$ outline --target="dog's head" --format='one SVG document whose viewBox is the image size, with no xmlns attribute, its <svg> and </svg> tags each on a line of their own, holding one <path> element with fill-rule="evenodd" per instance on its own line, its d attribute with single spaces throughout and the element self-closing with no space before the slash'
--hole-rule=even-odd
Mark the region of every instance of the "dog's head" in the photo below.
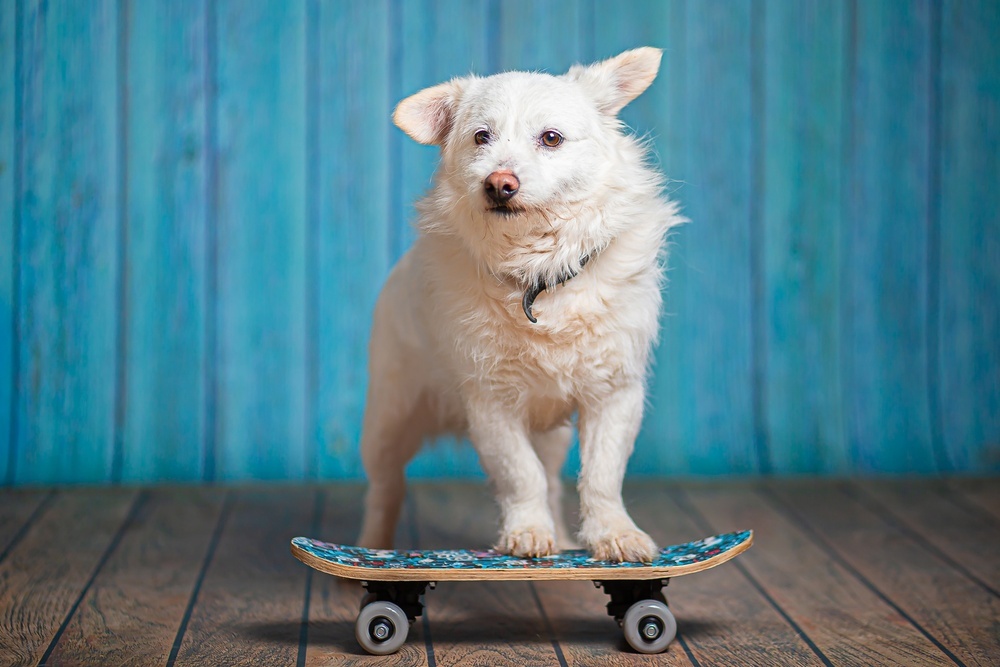
<svg viewBox="0 0 1000 667">
<path fill-rule="evenodd" d="M 624 135 L 616 114 L 650 85 L 659 69 L 661 50 L 641 47 L 590 66 L 575 66 L 559 77 L 540 73 L 510 72 L 483 78 L 470 76 L 434 86 L 401 101 L 394 114 L 394 122 L 417 142 L 441 146 L 442 159 L 435 188 L 421 205 L 422 225 L 429 231 L 457 234 L 480 262 L 497 275 L 509 275 L 522 282 L 553 283 L 559 276 L 578 271 L 582 260 L 609 243 L 620 231 L 613 226 L 627 223 L 621 216 L 606 216 L 604 209 L 612 201 L 635 195 L 636 188 L 658 190 L 659 183 L 654 173 L 643 168 L 643 152 L 632 138 Z"/>
</svg>

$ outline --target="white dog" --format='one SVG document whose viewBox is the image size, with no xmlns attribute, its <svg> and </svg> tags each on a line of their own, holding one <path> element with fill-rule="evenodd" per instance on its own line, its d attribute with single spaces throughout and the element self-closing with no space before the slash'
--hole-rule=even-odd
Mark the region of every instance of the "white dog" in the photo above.
<svg viewBox="0 0 1000 667">
<path fill-rule="evenodd" d="M 577 411 L 582 463 L 578 485 L 581 503 L 580 539 L 596 558 L 647 562 L 655 556 L 656 544 L 630 519 L 621 497 L 622 478 L 642 419 L 649 356 L 658 331 L 665 233 L 681 218 L 662 194 L 663 178 L 646 164 L 644 148 L 622 129 L 616 114 L 650 85 L 659 69 L 661 51 L 642 47 L 590 66 L 575 66 L 562 76 L 517 72 L 461 78 L 423 90 L 398 104 L 393 121 L 417 142 L 441 146 L 441 161 L 432 190 L 419 204 L 419 237 L 390 275 L 376 306 L 370 349 L 370 380 L 361 447 L 369 485 L 360 545 L 390 548 L 404 493 L 404 468 L 426 437 L 447 432 L 469 434 L 497 496 L 503 520 L 497 549 L 520 556 L 541 556 L 571 544 L 560 510 L 560 470 L 571 440 L 571 416 Z"/>
</svg>

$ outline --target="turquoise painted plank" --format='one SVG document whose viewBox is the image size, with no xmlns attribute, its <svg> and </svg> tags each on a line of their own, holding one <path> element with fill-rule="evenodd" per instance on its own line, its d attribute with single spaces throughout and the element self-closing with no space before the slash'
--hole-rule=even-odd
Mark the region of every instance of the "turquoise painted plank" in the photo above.
<svg viewBox="0 0 1000 667">
<path fill-rule="evenodd" d="M 126 190 L 127 211 L 125 341 L 125 403 L 123 445 L 123 479 L 130 481 L 198 480 L 202 477 L 204 465 L 205 398 L 204 368 L 206 363 L 205 320 L 209 313 L 206 290 L 206 207 L 205 0 L 161 0 L 127 5 L 127 171 Z"/>
<path fill-rule="evenodd" d="M 669 176 L 669 160 L 682 145 L 675 131 L 680 104 L 676 89 L 677 83 L 672 74 L 683 29 L 681 3 L 672 0 L 668 2 L 627 3 L 594 3 L 592 18 L 584 18 L 583 25 L 592 25 L 593 53 L 588 59 L 601 60 L 640 46 L 651 46 L 663 49 L 664 53 L 659 74 L 650 87 L 619 114 L 632 133 L 651 142 L 650 159 Z M 661 417 L 664 398 L 659 392 L 655 380 L 650 385 L 647 410 L 634 452 L 629 462 L 629 472 L 633 474 L 684 473 L 683 459 L 667 446 L 668 426 Z M 673 285 L 669 283 L 664 291 L 664 316 L 660 327 L 665 326 L 672 307 Z M 654 364 L 653 375 L 663 371 L 662 364 Z M 667 266 L 672 266 L 676 261 L 670 256 Z M 667 193 L 675 188 L 668 185 Z"/>
<path fill-rule="evenodd" d="M 393 29 L 390 39 L 390 58 L 393 70 L 390 78 L 391 104 L 393 108 L 402 99 L 425 88 L 453 78 L 472 74 L 489 75 L 489 0 L 391 0 L 389 24 Z M 414 238 L 415 202 L 431 187 L 433 174 L 438 160 L 438 148 L 420 145 L 393 126 L 390 137 L 390 159 L 396 162 L 393 181 L 399 184 L 393 203 L 390 248 L 394 262 L 411 245 Z"/>
<path fill-rule="evenodd" d="M 851 112 L 846 164 L 848 194 L 843 222 L 844 250 L 841 257 L 845 425 L 854 472 L 930 472 L 938 469 L 931 441 L 927 393 L 927 278 L 930 92 L 930 42 L 931 16 L 928 2 L 901 4 L 888 1 L 858 3 L 854 27 L 854 70 L 851 76 Z"/>
<path fill-rule="evenodd" d="M 19 322 L 21 332 L 16 477 L 19 483 L 100 482 L 110 480 L 113 457 L 118 276 L 116 194 L 117 174 L 117 2 L 67 3 L 27 2 L 24 10 L 22 68 L 24 174 L 21 194 L 21 284 Z"/>
<path fill-rule="evenodd" d="M 664 471 L 680 470 L 692 474 L 740 474 L 759 470 L 754 440 L 750 233 L 752 167 L 751 2 L 678 2 L 672 9 L 671 49 L 664 73 L 672 101 L 669 155 L 660 155 L 669 176 L 677 181 L 671 188 L 691 223 L 680 228 L 673 238 L 663 331 L 651 384 L 646 433 L 658 433 L 657 441 L 671 463 Z"/>
<path fill-rule="evenodd" d="M 236 0 L 224 0 L 217 3 L 218 183 L 217 202 L 217 385 L 216 476 L 221 479 L 295 479 L 305 475 L 308 440 L 305 353 L 307 346 L 306 280 L 307 225 L 306 212 L 306 4 L 277 0 L 250 4 Z"/>
<path fill-rule="evenodd" d="M 319 4 L 318 33 L 317 102 L 318 140 L 316 153 L 319 190 L 311 195 L 318 199 L 318 384 L 318 474 L 325 478 L 355 478 L 361 475 L 359 444 L 367 381 L 368 340 L 374 304 L 389 269 L 391 210 L 386 193 L 396 185 L 389 181 L 388 151 L 393 103 L 388 86 L 391 47 L 387 29 L 389 2 Z"/>
<path fill-rule="evenodd" d="M 989 0 L 967 0 L 960 2 L 949 1 L 942 3 L 941 44 L 940 246 L 937 322 L 932 323 L 937 335 L 937 407 L 940 420 L 940 436 L 951 464 L 957 469 L 984 472 L 1000 471 L 1000 193 L 1000 25 L 1000 4 Z"/>
<path fill-rule="evenodd" d="M 586 60 L 589 55 L 584 53 L 585 39 L 584 29 L 590 25 L 585 21 L 586 4 L 572 0 L 550 0 L 543 2 L 528 0 L 504 0 L 499 3 L 500 22 L 499 27 L 496 67 L 498 71 L 515 70 L 542 71 L 557 75 L 566 71 L 571 65 Z"/>
<path fill-rule="evenodd" d="M 570 0 L 553 0 L 546 2 L 532 2 L 528 0 L 507 0 L 496 3 L 493 17 L 497 22 L 488 28 L 492 46 L 488 55 L 495 71 L 523 70 L 544 72 L 559 76 L 575 63 L 586 63 L 593 60 L 593 3 L 577 2 Z M 563 468 L 564 476 L 573 477 L 578 473 L 580 462 L 578 437 L 574 432 L 572 445 Z"/>
<path fill-rule="evenodd" d="M 401 2 L 397 35 L 399 41 L 390 47 L 395 49 L 392 56 L 396 71 L 390 104 L 394 106 L 399 100 L 419 90 L 453 78 L 470 74 L 486 75 L 490 73 L 489 50 L 491 43 L 490 2 L 457 0 L 425 1 L 419 2 Z M 431 186 L 433 172 L 437 165 L 439 153 L 437 147 L 421 146 L 394 127 L 390 131 L 390 159 L 399 161 L 390 165 L 390 183 L 399 184 L 398 199 L 391 213 L 394 228 L 390 259 L 393 264 L 398 255 L 410 245 L 414 236 L 414 204 Z M 482 476 L 475 452 L 467 443 L 446 439 L 422 450 L 407 469 L 408 475 L 415 478 L 432 477 Z"/>
<path fill-rule="evenodd" d="M 17 5 L 14 1 L 0 4 L 0 484 L 11 483 L 8 474 L 12 452 L 13 402 L 16 391 L 16 316 L 17 254 L 16 212 L 17 202 L 15 174 L 18 168 L 15 144 L 18 133 L 17 121 L 17 62 L 18 54 L 16 34 Z"/>
<path fill-rule="evenodd" d="M 757 306 L 766 322 L 762 345 L 764 426 L 774 473 L 848 473 L 850 464 L 843 430 L 839 325 L 843 154 L 845 4 L 837 0 L 811 0 L 793 3 L 776 0 L 764 4 L 763 49 L 763 117 L 756 120 L 763 125 L 760 246 L 763 252 L 761 301 Z"/>
</svg>

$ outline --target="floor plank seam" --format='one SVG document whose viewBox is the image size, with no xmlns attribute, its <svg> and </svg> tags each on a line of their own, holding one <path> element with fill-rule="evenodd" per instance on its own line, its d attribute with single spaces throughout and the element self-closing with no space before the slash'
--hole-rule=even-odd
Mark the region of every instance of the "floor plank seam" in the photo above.
<svg viewBox="0 0 1000 667">
<path fill-rule="evenodd" d="M 59 492 L 53 489 L 48 493 L 36 507 L 18 530 L 4 549 L 0 554 L 0 563 L 2 563 L 13 550 L 24 538 L 28 533 L 34 524 L 44 513 L 51 505 L 58 493 Z"/>
<path fill-rule="evenodd" d="M 125 533 L 134 522 L 139 512 L 149 499 L 151 494 L 146 489 L 136 494 L 124 519 L 75 600 L 39 662 L 37 667 L 45 667 L 48 661 L 77 611 L 98 576 L 123 539 Z"/>
<path fill-rule="evenodd" d="M 209 567 L 214 558 L 217 547 L 229 516 L 235 503 L 236 491 L 227 490 L 217 522 L 211 537 L 200 569 L 194 584 L 193 589 L 166 662 L 166 667 L 172 667 L 176 660 L 195 606 L 197 602 L 199 593 Z"/>
<path fill-rule="evenodd" d="M 550 639 L 552 646 L 560 667 L 568 667 L 565 657 L 560 646 L 552 625 L 539 596 L 534 582 L 529 581 L 528 584 L 531 593 L 542 618 L 544 628 Z"/>
<path fill-rule="evenodd" d="M 966 667 L 964 662 L 960 660 L 957 656 L 899 605 L 838 553 L 833 548 L 828 542 L 793 510 L 787 506 L 768 489 L 759 487 L 756 492 L 763 497 L 769 504 L 793 523 L 815 544 L 870 591 L 894 610 L 955 663 L 961 667 Z"/>
<path fill-rule="evenodd" d="M 420 547 L 419 536 L 419 531 L 416 518 L 417 514 L 416 507 L 416 501 L 414 496 L 408 488 L 405 494 L 405 508 L 408 514 L 406 524 L 412 546 L 416 548 Z M 431 632 L 429 614 L 429 610 L 425 604 L 422 610 L 422 627 L 424 638 L 425 651 L 428 667 L 436 667 L 436 661 Z"/>
<path fill-rule="evenodd" d="M 303 610 L 301 615 L 298 651 L 296 663 L 296 667 L 304 667 L 308 648 L 308 639 L 309 613 L 311 601 L 311 590 L 314 572 L 313 568 L 307 568 L 304 590 Z M 310 535 L 315 536 L 319 535 L 326 495 L 321 488 L 315 491 L 313 512 L 310 525 Z"/>
<path fill-rule="evenodd" d="M 781 606 L 766 590 L 762 584 L 757 580 L 741 561 L 736 561 L 734 565 L 755 589 L 782 618 L 826 667 L 834 667 L 832 662 L 804 630 Z M 677 489 L 671 489 L 669 493 L 676 504 L 699 524 L 700 528 L 708 534 L 714 534 L 714 530 L 707 518 L 688 501 L 685 494 Z"/>
<path fill-rule="evenodd" d="M 995 597 L 1000 597 L 1000 592 L 991 586 L 946 553 L 931 543 L 914 529 L 904 520 L 895 515 L 889 508 L 865 491 L 853 485 L 845 485 L 841 488 L 843 492 L 857 501 L 882 520 L 888 525 L 919 545 L 926 551 L 948 565 Z"/>
<path fill-rule="evenodd" d="M 951 489 L 941 489 L 938 494 L 949 502 L 958 507 L 967 513 L 972 514 L 983 520 L 1000 528 L 1000 518 L 999 518 L 975 502 L 966 497 L 964 493 Z"/>
</svg>

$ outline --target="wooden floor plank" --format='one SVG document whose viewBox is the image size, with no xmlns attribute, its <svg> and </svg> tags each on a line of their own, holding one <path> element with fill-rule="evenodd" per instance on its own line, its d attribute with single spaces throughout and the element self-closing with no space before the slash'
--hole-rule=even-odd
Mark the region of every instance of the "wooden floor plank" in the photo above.
<svg viewBox="0 0 1000 667">
<path fill-rule="evenodd" d="M 767 593 L 808 635 L 810 639 L 834 665 L 901 665 L 914 666 L 947 664 L 947 659 L 934 644 L 855 575 L 833 554 L 814 542 L 812 537 L 774 508 L 763 496 L 745 488 L 694 488 L 684 494 L 694 511 L 704 518 L 714 533 L 749 526 L 755 530 L 755 546 L 740 558 L 740 562 Z M 834 503 L 836 493 L 828 484 L 812 483 L 812 489 L 819 503 Z"/>
<path fill-rule="evenodd" d="M 406 644 L 394 655 L 381 657 L 371 656 L 362 649 L 354 637 L 354 625 L 364 591 L 358 583 L 311 571 L 308 641 L 305 663 L 307 667 L 371 665 L 423 666 L 428 664 L 423 628 L 423 619 L 419 618 L 411 627 Z M 328 542 L 351 544 L 356 542 L 362 515 L 363 487 L 355 484 L 343 485 L 330 485 L 323 488 L 323 504 L 317 537 Z M 409 523 L 408 508 L 404 509 L 396 539 L 396 547 L 407 548 L 414 546 Z"/>
<path fill-rule="evenodd" d="M 49 665 L 163 665 L 168 657 L 222 506 L 223 490 L 211 488 L 174 488 L 149 491 L 128 532 L 96 578 L 48 659 Z"/>
<path fill-rule="evenodd" d="M 534 602 L 529 582 L 477 582 L 444 583 L 425 597 L 435 662 L 442 667 L 453 665 L 558 665 L 559 661 L 551 637 L 546 633 L 544 616 Z M 420 548 L 486 548 L 496 540 L 498 523 L 496 506 L 484 485 L 450 484 L 446 485 L 419 485 L 412 492 Z"/>
<path fill-rule="evenodd" d="M 769 491 L 788 514 L 809 525 L 836 554 L 892 601 L 909 620 L 935 641 L 946 659 L 956 658 L 967 665 L 993 665 L 1000 652 L 1000 638 L 995 630 L 1000 626 L 1000 598 L 985 590 L 931 550 L 926 549 L 895 521 L 841 487 L 827 487 L 829 494 L 817 495 L 812 485 L 772 485 Z"/>
<path fill-rule="evenodd" d="M 544 612 L 547 624 L 554 636 L 566 665 L 693 665 L 682 646 L 675 642 L 666 653 L 654 656 L 637 654 L 626 643 L 620 630 L 607 612 L 606 607 L 609 597 L 589 581 L 539 581 L 532 584 L 539 604 Z M 575 492 L 567 491 L 565 501 L 568 516 L 577 516 L 579 500 Z"/>
<path fill-rule="evenodd" d="M 676 578 L 668 586 L 668 600 L 678 619 L 679 633 L 697 661 L 704 664 L 724 664 L 728 662 L 776 665 L 819 665 L 823 662 L 799 633 L 802 629 L 794 627 L 754 585 L 746 575 L 741 562 L 738 560 L 707 572 Z M 631 506 L 634 518 L 661 544 L 673 544 L 702 538 L 717 531 L 700 524 L 685 505 L 677 503 L 685 497 L 675 492 L 680 485 L 660 482 L 641 485 L 626 492 L 635 499 Z M 753 528 L 752 524 L 737 528 Z"/>
<path fill-rule="evenodd" d="M 295 664 L 298 656 L 306 570 L 288 552 L 291 537 L 307 534 L 312 527 L 316 489 L 300 487 L 265 487 L 238 491 L 211 562 L 202 581 L 176 660 L 176 665 L 262 665 Z"/>
<path fill-rule="evenodd" d="M 41 659 L 119 532 L 136 498 L 136 491 L 123 489 L 75 489 L 61 492 L 0 564 L 0 665 L 35 664 Z"/>
<path fill-rule="evenodd" d="M 4 559 L 11 549 L 27 532 L 31 525 L 49 505 L 54 496 L 54 492 L 38 490 L 18 491 L 5 490 L 2 494 L 0 505 L 0 563 Z"/>
<path fill-rule="evenodd" d="M 908 482 L 880 481 L 850 484 L 849 488 L 860 502 L 898 527 L 926 549 L 933 552 L 996 597 L 1000 598 L 1000 525 L 988 515 L 978 511 L 969 511 L 959 503 L 953 502 L 954 491 L 940 482 Z"/>
<path fill-rule="evenodd" d="M 993 478 L 986 479 L 978 478 L 951 478 L 944 483 L 956 494 L 953 498 L 962 504 L 969 505 L 992 517 L 1000 523 L 1000 480 Z"/>
</svg>

